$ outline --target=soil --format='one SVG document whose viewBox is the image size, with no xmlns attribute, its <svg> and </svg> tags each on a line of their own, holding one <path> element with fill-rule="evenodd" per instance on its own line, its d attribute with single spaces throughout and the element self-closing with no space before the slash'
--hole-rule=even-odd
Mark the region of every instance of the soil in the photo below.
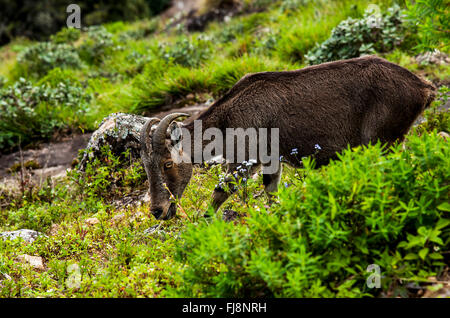
<svg viewBox="0 0 450 318">
<path fill-rule="evenodd" d="M 31 149 L 22 151 L 22 161 L 24 164 L 32 160 L 38 163 L 39 169 L 34 169 L 32 174 L 36 177 L 45 178 L 48 176 L 54 176 L 65 175 L 66 169 L 71 168 L 73 161 L 77 156 L 79 150 L 85 148 L 91 135 L 90 133 L 86 134 L 78 135 L 73 135 L 59 142 L 41 144 L 38 149 Z M 0 155 L 0 183 L 7 183 L 8 180 L 14 178 L 14 174 L 8 170 L 13 166 L 21 163 L 21 155 L 19 151 L 6 155 Z"/>
</svg>

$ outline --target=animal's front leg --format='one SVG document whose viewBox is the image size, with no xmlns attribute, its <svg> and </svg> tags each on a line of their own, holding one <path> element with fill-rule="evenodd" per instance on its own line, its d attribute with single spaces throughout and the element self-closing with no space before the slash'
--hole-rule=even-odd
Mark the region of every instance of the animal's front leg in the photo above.
<svg viewBox="0 0 450 318">
<path fill-rule="evenodd" d="M 228 165 L 227 173 L 223 180 L 214 190 L 212 197 L 212 203 L 211 205 L 215 213 L 219 209 L 222 204 L 227 200 L 230 195 L 234 193 L 237 189 L 235 184 L 231 182 L 237 180 L 232 176 L 233 170 L 234 172 L 237 165 Z M 204 217 L 211 217 L 207 212 Z"/>
<path fill-rule="evenodd" d="M 265 191 L 268 196 L 269 200 L 269 204 L 273 203 L 274 199 L 274 195 L 273 193 L 277 191 L 280 180 L 281 179 L 282 169 L 281 162 L 279 168 L 277 172 L 273 174 L 264 174 L 263 172 L 263 183 L 265 187 Z"/>
<path fill-rule="evenodd" d="M 227 173 L 223 180 L 214 190 L 212 198 L 212 205 L 214 212 L 217 212 L 221 205 L 227 200 L 229 196 L 236 192 L 238 179 L 243 177 L 248 178 L 259 169 L 260 165 L 255 163 L 249 163 L 245 164 L 229 164 L 228 166 Z M 207 213 L 204 217 L 210 217 Z"/>
</svg>

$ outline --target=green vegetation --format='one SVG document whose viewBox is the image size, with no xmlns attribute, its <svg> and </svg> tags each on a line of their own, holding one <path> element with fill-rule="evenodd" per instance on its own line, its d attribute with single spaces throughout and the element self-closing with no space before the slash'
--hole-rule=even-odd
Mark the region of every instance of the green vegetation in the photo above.
<svg viewBox="0 0 450 318">
<path fill-rule="evenodd" d="M 0 0 L 0 5 L 3 9 L 0 12 L 0 45 L 5 44 L 17 37 L 24 36 L 34 39 L 41 40 L 45 40 L 66 25 L 67 16 L 66 9 L 71 2 L 58 0 L 49 0 L 41 2 L 33 1 L 28 1 L 25 3 L 7 0 Z M 81 0 L 76 3 L 79 6 L 83 16 L 83 25 L 97 25 L 113 21 L 132 21 L 149 17 L 160 13 L 169 6 L 171 0 L 103 0 L 100 2 Z"/>
<path fill-rule="evenodd" d="M 417 1 L 413 4 L 389 0 L 370 1 L 242 0 L 244 12 L 225 22 L 211 22 L 203 32 L 186 32 L 183 23 L 169 27 L 174 20 L 164 20 L 158 17 L 131 22 L 135 18 L 90 16 L 91 21 L 117 21 L 89 27 L 85 30 L 63 29 L 39 43 L 18 37 L 0 49 L 0 152 L 5 153 L 80 131 L 93 131 L 104 117 L 113 112 L 145 114 L 168 105 L 182 106 L 218 98 L 247 73 L 296 69 L 325 61 L 375 53 L 433 81 L 440 88 L 437 100 L 425 111 L 422 122 L 408 134 L 406 142 L 388 149 L 379 144 L 345 150 L 339 160 L 314 170 L 314 158 L 303 158 L 304 169 L 285 168 L 277 202 L 269 207 L 262 191 L 262 176 L 237 184 L 239 191 L 222 208 L 238 211 L 240 218 L 234 222 L 223 222 L 220 215 L 206 222 L 201 215 L 208 210 L 209 199 L 223 172 L 219 165 L 206 170 L 196 169 L 179 205 L 177 218 L 166 222 L 155 221 L 142 197 L 148 186 L 142 166 L 125 153 L 117 158 L 104 148 L 104 156 L 88 164 L 84 174 L 73 170 L 64 177 L 34 181 L 27 175 L 40 166 L 32 162 L 12 165 L 11 170 L 20 186 L 0 185 L 0 232 L 26 228 L 45 233 L 32 244 L 0 239 L 0 297 L 165 297 L 169 296 L 306 297 L 421 296 L 415 292 L 440 287 L 431 283 L 448 268 L 450 239 L 449 196 L 449 141 L 437 133 L 450 131 L 450 116 L 447 108 L 449 64 L 418 63 L 414 57 L 430 47 L 448 54 L 448 23 L 442 1 Z M 381 288 L 370 289 L 366 284 L 369 264 L 379 265 L 381 272 Z M 45 270 L 36 270 L 16 260 L 21 253 L 43 257 Z M 130 1 L 132 6 L 147 3 L 153 13 L 159 12 L 167 1 Z M 204 13 L 210 8 L 234 1 L 204 1 Z M 81 278 L 78 284 L 74 275 L 78 267 Z M 107 15 L 117 12 L 108 8 Z"/>
<path fill-rule="evenodd" d="M 377 13 L 372 9 L 365 12 L 362 19 L 356 19 L 350 18 L 340 23 L 337 27 L 332 30 L 331 37 L 307 53 L 306 58 L 310 64 L 318 64 L 339 59 L 346 59 L 356 57 L 367 54 L 372 54 L 376 52 L 386 52 L 391 50 L 396 46 L 400 44 L 402 39 L 402 23 L 400 7 L 396 6 L 392 8 L 389 8 L 386 14 Z"/>
<path fill-rule="evenodd" d="M 434 49 L 438 49 L 448 51 L 450 35 L 448 31 L 450 28 L 450 17 L 448 13 L 448 2 L 441 0 L 420 0 L 413 3 L 405 2 L 408 8 L 407 12 L 409 25 L 418 35 L 418 42 L 414 49 L 418 51 L 425 50 L 433 51 Z"/>
<path fill-rule="evenodd" d="M 178 260 L 187 265 L 181 272 L 180 285 L 173 291 L 176 295 L 194 297 L 255 297 L 259 296 L 294 297 L 359 297 L 369 294 L 376 294 L 380 291 L 368 289 L 365 282 L 369 274 L 366 269 L 369 264 L 376 264 L 382 268 L 382 291 L 391 291 L 399 284 L 399 280 L 426 281 L 428 277 L 436 275 L 445 265 L 443 261 L 450 242 L 450 226 L 448 197 L 449 185 L 449 148 L 447 142 L 435 134 L 419 136 L 411 135 L 406 144 L 406 151 L 399 145 L 387 152 L 380 144 L 346 151 L 324 169 L 312 170 L 312 160 L 304 160 L 305 170 L 288 172 L 289 184 L 279 191 L 279 204 L 268 209 L 264 207 L 260 200 L 249 201 L 248 217 L 245 222 L 237 224 L 227 223 L 219 219 L 211 223 L 189 224 L 183 236 L 184 241 L 177 249 L 179 256 Z M 406 294 L 399 288 L 395 288 L 395 294 Z M 296 178 L 295 173 L 304 177 Z"/>
</svg>

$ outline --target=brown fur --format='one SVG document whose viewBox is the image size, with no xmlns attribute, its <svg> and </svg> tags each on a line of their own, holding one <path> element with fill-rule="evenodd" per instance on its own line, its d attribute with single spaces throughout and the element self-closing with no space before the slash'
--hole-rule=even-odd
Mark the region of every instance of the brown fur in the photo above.
<svg viewBox="0 0 450 318">
<path fill-rule="evenodd" d="M 349 146 L 364 145 L 378 140 L 390 144 L 398 140 L 402 140 L 414 121 L 433 100 L 435 96 L 435 87 L 402 67 L 375 56 L 365 57 L 326 63 L 297 70 L 281 72 L 265 72 L 246 75 L 222 97 L 196 119 L 201 120 L 203 130 L 212 127 L 220 128 L 225 135 L 225 128 L 280 128 L 280 153 L 288 162 L 295 166 L 301 157 L 315 153 L 314 145 L 319 144 L 322 149 L 316 156 L 318 166 L 328 163 L 340 151 Z M 213 206 L 217 209 L 229 196 L 218 188 L 215 192 Z M 265 185 L 274 188 L 272 183 L 278 182 L 279 175 L 265 177 Z M 185 175 L 177 174 L 184 185 L 190 179 L 190 172 Z M 193 120 L 185 127 L 193 133 Z M 298 148 L 298 154 L 295 158 L 291 153 L 292 148 Z M 167 159 L 167 153 L 157 155 Z M 230 165 L 230 171 L 234 169 L 236 165 Z M 184 189 L 176 195 L 181 196 Z M 153 178 L 150 173 L 149 179 Z"/>
</svg>

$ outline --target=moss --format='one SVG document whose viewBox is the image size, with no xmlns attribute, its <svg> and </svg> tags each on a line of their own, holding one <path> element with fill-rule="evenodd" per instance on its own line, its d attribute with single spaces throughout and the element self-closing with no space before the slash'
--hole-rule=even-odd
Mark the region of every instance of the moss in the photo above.
<svg viewBox="0 0 450 318">
<path fill-rule="evenodd" d="M 41 169 L 41 165 L 35 160 L 29 160 L 23 163 L 24 170 L 25 169 L 33 170 L 37 169 Z M 22 164 L 19 162 L 18 162 L 14 164 L 8 169 L 8 172 L 12 173 L 17 172 L 21 170 Z"/>
</svg>

